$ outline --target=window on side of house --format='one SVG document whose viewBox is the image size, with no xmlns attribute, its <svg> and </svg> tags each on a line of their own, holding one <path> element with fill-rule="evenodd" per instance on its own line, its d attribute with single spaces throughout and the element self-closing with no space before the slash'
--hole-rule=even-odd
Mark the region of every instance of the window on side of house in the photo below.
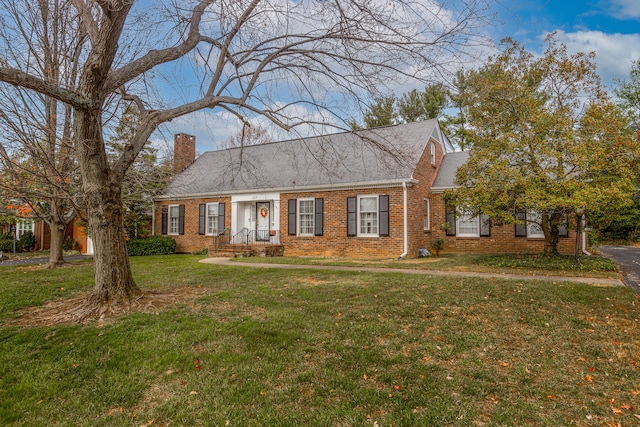
<svg viewBox="0 0 640 427">
<path fill-rule="evenodd" d="M 544 232 L 540 224 L 542 220 L 542 216 L 539 212 L 531 210 L 526 212 L 526 218 L 527 238 L 544 238 Z"/>
<path fill-rule="evenodd" d="M 456 210 L 455 207 L 447 206 L 445 214 L 447 226 L 446 235 L 448 236 L 465 237 L 491 237 L 491 221 L 488 215 L 481 213 L 478 215 L 473 216 Z"/>
<path fill-rule="evenodd" d="M 358 196 L 358 236 L 378 236 L 378 195 L 367 195 L 365 196 Z"/>
<path fill-rule="evenodd" d="M 219 205 L 216 201 L 216 203 L 206 203 L 206 235 L 213 235 L 220 230 L 217 230 L 219 221 L 218 214 L 219 216 Z"/>
<path fill-rule="evenodd" d="M 431 142 L 430 147 L 430 156 L 431 164 L 434 165 L 436 164 L 436 146 L 434 142 Z"/>
<path fill-rule="evenodd" d="M 459 237 L 480 237 L 480 224 L 478 216 L 474 216 L 467 214 L 462 213 L 458 213 L 456 220 L 457 224 L 456 223 L 457 235 Z"/>
<path fill-rule="evenodd" d="M 425 198 L 424 200 L 423 209 L 423 224 L 424 230 L 430 230 L 430 203 L 429 199 Z"/>
<path fill-rule="evenodd" d="M 299 227 L 298 234 L 302 236 L 313 236 L 315 228 L 314 219 L 314 204 L 315 199 L 310 198 L 308 199 L 298 199 L 298 219 Z"/>
<path fill-rule="evenodd" d="M 22 219 L 24 220 L 19 220 L 17 223 L 16 233 L 16 238 L 20 238 L 24 233 L 29 232 L 36 234 L 35 233 L 35 221 L 32 219 Z"/>
<path fill-rule="evenodd" d="M 169 205 L 168 216 L 169 219 L 168 224 L 168 235 L 179 235 L 179 205 Z"/>
</svg>

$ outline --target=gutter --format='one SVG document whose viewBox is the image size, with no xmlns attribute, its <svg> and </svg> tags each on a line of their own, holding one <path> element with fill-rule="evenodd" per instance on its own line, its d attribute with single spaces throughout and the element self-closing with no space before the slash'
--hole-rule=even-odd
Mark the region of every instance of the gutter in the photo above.
<svg viewBox="0 0 640 427">
<path fill-rule="evenodd" d="M 261 193 L 267 191 L 271 193 L 282 193 L 303 192 L 320 191 L 343 190 L 370 188 L 391 188 L 399 186 L 412 185 L 418 182 L 416 179 L 412 179 L 401 181 L 395 179 L 393 180 L 384 180 L 359 183 L 354 183 L 322 185 L 264 188 L 260 189 L 258 188 L 242 190 L 227 190 L 218 192 L 177 194 L 164 194 L 153 198 L 154 202 L 166 200 L 183 200 L 197 198 L 220 197 L 236 195 Z"/>
<path fill-rule="evenodd" d="M 402 182 L 403 194 L 403 230 L 404 252 L 400 255 L 398 259 L 401 260 L 407 256 L 408 252 L 408 214 L 407 209 L 408 203 L 407 190 L 407 186 L 405 181 Z"/>
</svg>

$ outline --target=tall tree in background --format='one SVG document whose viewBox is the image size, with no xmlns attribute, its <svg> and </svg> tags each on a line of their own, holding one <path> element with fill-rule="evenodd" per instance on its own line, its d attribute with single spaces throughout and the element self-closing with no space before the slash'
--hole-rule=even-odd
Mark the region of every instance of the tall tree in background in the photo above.
<svg viewBox="0 0 640 427">
<path fill-rule="evenodd" d="M 175 2 L 120 0 L 68 0 L 63 3 L 74 6 L 66 36 L 75 41 L 87 40 L 68 68 L 78 70 L 78 78 L 68 82 L 53 81 L 32 66 L 33 58 L 42 55 L 42 49 L 21 36 L 32 32 L 31 23 L 22 17 L 29 9 L 45 14 L 54 0 L 32 2 L 6 0 L 18 13 L 0 10 L 4 28 L 0 34 L 0 81 L 58 100 L 72 109 L 72 135 L 87 213 L 88 225 L 95 249 L 95 286 L 84 312 L 86 316 L 99 315 L 107 309 L 121 310 L 142 293 L 132 278 L 123 231 L 122 184 L 129 169 L 158 125 L 201 109 L 223 109 L 243 120 L 246 114 L 260 114 L 285 130 L 314 120 L 290 112 L 294 106 L 303 106 L 318 113 L 317 117 L 339 117 L 340 108 L 349 108 L 367 92 L 388 82 L 443 72 L 443 55 L 464 53 L 467 46 L 477 46 L 479 30 L 487 24 L 488 0 L 447 0 L 440 3 L 391 0 L 382 5 L 366 0 L 305 1 L 209 0 Z M 104 126 L 108 118 L 122 115 L 123 101 L 134 102 L 142 116 L 120 156 L 110 162 L 105 143 Z M 158 102 L 153 82 L 166 84 L 181 76 L 180 66 L 189 67 L 198 81 L 181 87 L 174 99 Z"/>
<path fill-rule="evenodd" d="M 442 113 L 448 104 L 448 91 L 443 84 L 436 83 L 429 85 L 421 92 L 415 89 L 402 95 L 397 102 L 397 108 L 399 117 L 406 123 L 438 118 Z"/>
<path fill-rule="evenodd" d="M 621 206 L 619 211 L 614 214 L 592 215 L 590 224 L 601 239 L 610 241 L 633 240 L 640 240 L 640 164 L 635 163 L 636 178 L 635 182 L 636 192 L 631 206 Z M 632 63 L 628 80 L 618 80 L 614 91 L 618 99 L 618 105 L 624 112 L 629 122 L 628 129 L 638 141 L 640 137 L 640 59 Z"/>
<path fill-rule="evenodd" d="M 386 126 L 402 123 L 408 123 L 437 118 L 442 115 L 444 110 L 448 104 L 448 91 L 445 86 L 439 83 L 435 83 L 426 86 L 424 91 L 419 91 L 415 89 L 403 94 L 398 99 L 395 95 L 383 96 L 374 98 L 373 102 L 368 105 L 363 115 L 364 126 L 359 126 L 355 120 L 351 124 L 352 129 Z"/>
<path fill-rule="evenodd" d="M 0 141 L 0 163 L 2 167 L 0 186 L 7 196 L 30 208 L 32 213 L 46 222 L 49 227 L 51 236 L 48 267 L 52 268 L 63 264 L 63 246 L 66 229 L 74 218 L 81 201 L 80 186 L 72 139 L 72 108 L 49 94 L 29 91 L 19 86 L 0 85 L 0 126 L 3 132 Z M 24 8 L 28 4 L 2 0 L 0 4 L 4 10 L 3 17 L 20 17 L 22 25 L 17 33 L 12 33 L 9 25 L 3 21 L 5 41 L 9 33 L 15 34 L 10 43 L 3 44 L 1 64 L 27 59 L 30 72 L 40 77 L 43 84 L 65 87 L 73 84 L 78 75 L 78 62 L 86 39 L 80 34 L 74 37 L 68 35 L 81 31 L 73 18 L 74 13 L 65 1 L 38 1 L 36 6 Z"/>
<path fill-rule="evenodd" d="M 273 142 L 273 138 L 269 133 L 269 132 L 264 126 L 257 124 L 245 124 L 238 132 L 236 135 L 232 135 L 219 146 L 220 149 L 237 148 L 254 145 L 259 145 L 271 142 Z"/>
<path fill-rule="evenodd" d="M 151 227 L 153 204 L 153 197 L 160 193 L 165 187 L 173 173 L 173 166 L 169 160 L 159 161 L 158 156 L 158 150 L 149 143 L 146 143 L 127 172 L 122 183 L 123 221 L 127 238 L 134 239 L 148 237 L 151 231 Z M 109 156 L 112 162 L 121 156 L 141 119 L 141 115 L 132 104 L 125 108 L 121 119 L 107 145 Z"/>
<path fill-rule="evenodd" d="M 620 105 L 628 114 L 631 122 L 631 126 L 634 131 L 640 131 L 640 59 L 633 62 L 630 72 L 630 77 L 628 81 L 617 81 L 618 84 L 614 91 L 617 96 L 620 100 Z"/>
<path fill-rule="evenodd" d="M 446 115 L 441 122 L 444 131 L 450 141 L 463 151 L 469 148 L 469 143 L 467 136 L 465 110 L 463 107 L 463 99 L 460 94 L 466 92 L 466 83 L 464 71 L 459 70 L 452 82 L 453 86 L 453 90 L 448 91 L 450 106 L 457 110 L 456 115 Z"/>
<path fill-rule="evenodd" d="M 368 109 L 365 111 L 363 119 L 365 128 L 371 128 L 383 126 L 388 126 L 397 123 L 397 115 L 395 107 L 396 100 L 395 96 L 386 96 L 382 97 L 376 97 L 372 103 L 368 105 Z"/>
<path fill-rule="evenodd" d="M 556 255 L 560 227 L 568 216 L 575 218 L 576 212 L 585 211 L 587 215 L 615 211 L 620 206 L 629 205 L 634 191 L 634 163 L 639 153 L 637 141 L 626 132 L 624 119 L 601 88 L 592 55 L 580 54 L 568 55 L 565 46 L 559 45 L 550 36 L 544 57 L 536 58 L 515 42 L 507 40 L 503 52 L 478 70 L 467 73 L 465 89 L 460 95 L 469 123 L 468 135 L 472 148 L 468 162 L 457 171 L 457 182 L 461 187 L 448 195 L 460 210 L 469 214 L 484 213 L 500 223 L 516 223 L 521 220 L 517 212 L 529 212 L 528 220 L 536 222 L 545 233 L 545 255 Z"/>
</svg>

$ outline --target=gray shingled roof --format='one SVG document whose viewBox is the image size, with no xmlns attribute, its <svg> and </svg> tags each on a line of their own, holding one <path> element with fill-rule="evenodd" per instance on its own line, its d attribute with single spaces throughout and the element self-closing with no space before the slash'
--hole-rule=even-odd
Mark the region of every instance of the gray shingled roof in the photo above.
<svg viewBox="0 0 640 427">
<path fill-rule="evenodd" d="M 356 132 L 347 132 L 238 148 L 206 152 L 199 157 L 184 171 L 173 178 L 160 198 L 186 197 L 258 191 L 282 191 L 318 187 L 336 187 L 350 185 L 362 185 L 411 179 L 418 162 L 431 136 L 440 142 L 441 136 L 437 120 L 428 121 L 364 130 Z"/>
<path fill-rule="evenodd" d="M 437 192 L 446 189 L 456 187 L 455 179 L 458 168 L 464 164 L 469 158 L 469 151 L 464 151 L 462 152 L 452 152 L 445 155 L 438 171 L 437 176 L 432 185 L 432 191 Z"/>
</svg>

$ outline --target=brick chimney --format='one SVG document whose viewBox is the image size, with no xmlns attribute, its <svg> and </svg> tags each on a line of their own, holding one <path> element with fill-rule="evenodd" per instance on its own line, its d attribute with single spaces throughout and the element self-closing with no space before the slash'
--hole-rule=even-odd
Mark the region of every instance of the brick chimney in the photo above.
<svg viewBox="0 0 640 427">
<path fill-rule="evenodd" d="M 195 159 L 195 136 L 180 133 L 174 135 L 174 173 L 177 174 L 181 172 L 189 166 Z"/>
</svg>

